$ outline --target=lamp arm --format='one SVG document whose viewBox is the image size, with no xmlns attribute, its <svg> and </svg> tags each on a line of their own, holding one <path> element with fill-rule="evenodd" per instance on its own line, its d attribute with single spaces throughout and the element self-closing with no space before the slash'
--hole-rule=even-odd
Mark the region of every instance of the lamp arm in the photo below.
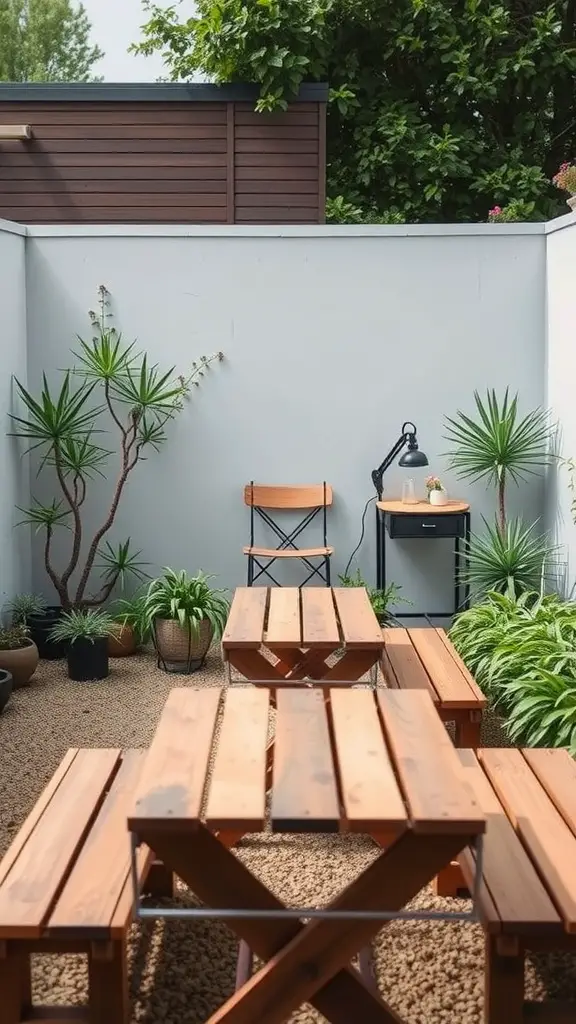
<svg viewBox="0 0 576 1024">
<path fill-rule="evenodd" d="M 402 433 L 392 448 L 386 456 L 378 468 L 372 471 L 372 481 L 378 495 L 378 499 L 381 500 L 383 489 L 382 481 L 383 475 L 404 447 L 416 433 L 416 426 L 410 421 L 406 421 L 402 427 Z"/>
</svg>

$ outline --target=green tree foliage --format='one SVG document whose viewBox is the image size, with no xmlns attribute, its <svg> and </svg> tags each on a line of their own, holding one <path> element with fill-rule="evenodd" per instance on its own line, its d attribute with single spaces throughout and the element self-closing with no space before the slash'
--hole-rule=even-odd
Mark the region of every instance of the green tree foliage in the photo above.
<svg viewBox="0 0 576 1024">
<path fill-rule="evenodd" d="M 84 7 L 73 0 L 0 0 L 0 82 L 80 82 L 97 80 L 90 74 L 92 66 L 104 55 L 99 47 L 90 43 L 91 26 Z"/>
<path fill-rule="evenodd" d="M 576 150 L 575 82 L 576 78 L 576 0 L 392 0 L 198 0 L 187 21 L 181 18 L 182 6 L 163 9 L 149 0 L 143 0 L 148 19 L 136 51 L 146 54 L 161 51 L 172 79 L 188 79 L 200 72 L 215 81 L 253 80 L 261 85 L 260 111 L 282 108 L 304 80 L 328 80 L 331 87 L 327 133 L 329 215 L 340 221 L 485 221 L 490 207 L 520 200 L 525 215 L 537 219 L 565 209 L 549 182 L 560 163 Z"/>
</svg>

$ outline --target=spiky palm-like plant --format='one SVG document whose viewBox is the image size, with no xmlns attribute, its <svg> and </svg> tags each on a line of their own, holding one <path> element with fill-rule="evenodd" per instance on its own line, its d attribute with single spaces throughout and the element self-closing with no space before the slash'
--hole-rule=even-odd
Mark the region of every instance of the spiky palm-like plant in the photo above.
<svg viewBox="0 0 576 1024">
<path fill-rule="evenodd" d="M 128 477 L 152 449 L 159 451 L 167 437 L 166 428 L 182 408 L 184 399 L 199 382 L 212 360 L 223 358 L 222 353 L 200 358 L 187 376 L 175 376 L 175 367 L 164 371 L 135 349 L 135 343 L 126 344 L 111 321 L 109 293 L 103 285 L 99 289 L 99 312 L 88 312 L 94 333 L 90 341 L 80 339 L 73 369 L 66 370 L 58 389 L 54 393 L 44 374 L 41 392 L 36 397 L 16 379 L 16 386 L 24 407 L 21 415 L 12 414 L 12 436 L 26 440 L 28 453 L 34 452 L 40 458 L 39 471 L 53 471 L 60 496 L 46 502 L 33 500 L 20 523 L 30 524 L 44 535 L 44 566 L 65 610 L 103 604 L 117 585 L 130 577 L 142 582 L 146 577 L 139 551 L 132 551 L 130 537 L 113 547 L 105 537 L 112 528 Z M 90 483 L 97 477 L 105 477 L 104 466 L 112 453 L 119 455 L 120 470 L 104 520 L 91 537 L 84 536 L 82 514 Z M 56 568 L 53 551 L 55 534 L 60 527 L 67 527 L 71 541 L 63 567 Z M 99 440 L 111 431 L 117 435 L 115 448 L 106 448 Z M 88 591 L 94 570 L 100 572 L 100 585 L 94 594 Z"/>
</svg>

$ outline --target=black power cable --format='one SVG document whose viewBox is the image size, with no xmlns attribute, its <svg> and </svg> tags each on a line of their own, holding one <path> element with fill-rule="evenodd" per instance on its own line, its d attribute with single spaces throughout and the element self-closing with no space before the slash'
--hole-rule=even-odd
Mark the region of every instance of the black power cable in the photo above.
<svg viewBox="0 0 576 1024">
<path fill-rule="evenodd" d="M 361 533 L 359 541 L 352 553 L 347 564 L 343 575 L 348 577 L 348 572 L 355 556 L 359 550 L 363 542 L 365 534 L 365 521 L 368 508 L 371 503 L 377 499 L 378 495 L 373 495 L 366 503 L 362 514 L 361 527 Z"/>
</svg>

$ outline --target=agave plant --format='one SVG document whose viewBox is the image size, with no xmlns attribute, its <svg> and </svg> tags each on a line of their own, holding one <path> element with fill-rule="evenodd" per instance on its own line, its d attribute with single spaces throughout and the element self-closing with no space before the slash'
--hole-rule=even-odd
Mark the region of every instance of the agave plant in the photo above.
<svg viewBox="0 0 576 1024">
<path fill-rule="evenodd" d="M 54 476 L 59 495 L 47 501 L 33 500 L 30 507 L 22 510 L 22 523 L 34 526 L 44 537 L 44 566 L 64 609 L 104 604 L 116 586 L 130 578 L 142 581 L 146 576 L 138 551 L 134 552 L 129 538 L 113 546 L 108 540 L 127 481 L 137 465 L 153 450 L 159 451 L 167 438 L 167 426 L 183 407 L 183 401 L 214 359 L 222 359 L 222 353 L 200 359 L 186 376 L 175 374 L 175 368 L 160 370 L 110 325 L 109 293 L 103 285 L 99 290 L 99 313 L 89 312 L 93 335 L 90 341 L 80 339 L 73 368 L 66 371 L 58 388 L 54 391 L 45 376 L 37 397 L 16 379 L 16 385 L 23 407 L 21 414 L 12 414 L 12 436 L 23 439 L 39 460 L 39 472 L 49 470 Z M 86 536 L 82 510 L 94 479 L 105 477 L 105 465 L 113 452 L 119 457 L 120 473 L 111 493 L 107 514 L 92 536 Z M 56 567 L 54 537 L 63 527 L 68 530 L 69 546 L 63 565 Z M 117 439 L 112 448 L 105 447 L 100 440 L 111 428 Z M 90 592 L 93 571 L 101 575 L 95 592 Z"/>
<path fill-rule="evenodd" d="M 493 590 L 502 593 L 511 592 L 518 595 L 523 591 L 539 590 L 543 587 L 545 576 L 545 566 L 557 551 L 557 547 L 550 542 L 547 536 L 539 533 L 537 523 L 526 526 L 520 518 L 506 521 L 503 527 L 497 523 L 491 525 L 485 520 L 486 535 L 473 535 L 468 545 L 460 574 L 461 581 L 469 585 L 472 596 L 477 596 Z"/>
</svg>

